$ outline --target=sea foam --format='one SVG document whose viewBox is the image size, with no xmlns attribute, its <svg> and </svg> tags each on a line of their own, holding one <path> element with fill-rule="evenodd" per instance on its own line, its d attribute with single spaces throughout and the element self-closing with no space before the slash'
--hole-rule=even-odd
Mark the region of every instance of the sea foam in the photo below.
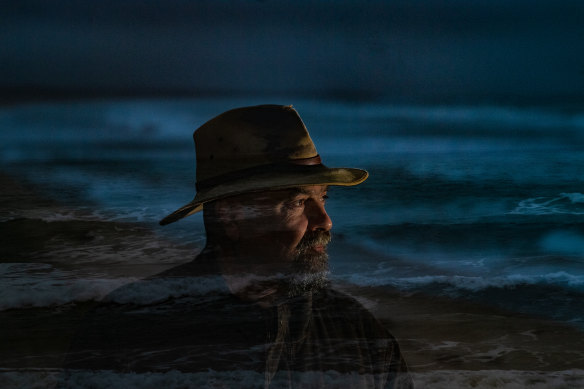
<svg viewBox="0 0 584 389">
<path fill-rule="evenodd" d="M 183 277 L 142 280 L 132 277 L 106 278 L 46 278 L 41 275 L 33 276 L 29 273 L 28 277 L 4 277 L 0 291 L 0 311 L 17 308 L 33 308 L 48 307 L 80 302 L 95 301 L 109 301 L 114 303 L 144 305 L 153 304 L 171 298 L 191 296 L 200 296 L 215 291 L 223 292 L 224 282 L 218 277 Z M 47 265 L 45 271 L 49 271 L 51 266 Z M 38 267 L 39 272 L 44 271 Z"/>
<path fill-rule="evenodd" d="M 529 275 L 525 274 L 514 274 L 502 276 L 495 276 L 491 277 L 483 276 L 439 275 L 430 275 L 410 277 L 393 277 L 388 274 L 382 276 L 378 273 L 374 272 L 355 274 L 340 275 L 335 278 L 360 286 L 391 286 L 405 291 L 409 291 L 429 286 L 434 284 L 440 285 L 443 290 L 451 294 L 457 291 L 470 291 L 475 292 L 491 288 L 511 288 L 523 285 L 548 285 L 565 287 L 569 287 L 578 290 L 584 289 L 584 275 L 576 275 L 563 271 L 542 274 Z"/>
<path fill-rule="evenodd" d="M 30 264 L 17 264 L 26 268 L 26 277 L 21 276 L 13 263 L 10 272 L 6 272 L 6 267 L 11 264 L 2 264 L 5 270 L 2 284 L 0 291 L 0 310 L 19 308 L 46 307 L 62 305 L 76 302 L 99 301 L 104 300 L 122 304 L 148 305 L 163 301 L 169 298 L 200 296 L 214 292 L 225 293 L 225 284 L 221 277 L 188 277 L 156 278 L 143 280 L 133 277 L 104 278 L 73 277 L 65 271 L 59 277 L 49 265 L 38 264 L 33 270 Z M 394 276 L 391 269 L 335 274 L 331 277 L 333 281 L 340 281 L 367 287 L 390 286 L 406 292 L 424 290 L 430 287 L 437 288 L 444 294 L 454 296 L 465 292 L 478 292 L 491 288 L 501 289 L 532 285 L 554 286 L 571 289 L 578 292 L 584 291 L 584 275 L 578 275 L 563 271 L 551 272 L 543 274 L 518 274 L 495 276 L 430 275 L 404 277 Z"/>
<path fill-rule="evenodd" d="M 561 193 L 555 197 L 540 197 L 530 198 L 520 201 L 516 208 L 510 212 L 512 214 L 527 215 L 542 215 L 559 214 L 584 215 L 584 194 L 576 192 L 577 193 Z"/>
<path fill-rule="evenodd" d="M 38 280 L 6 279 L 1 282 L 3 286 L 0 290 L 0 311 L 10 309 L 18 308 L 47 307 L 67 304 L 74 302 L 99 301 L 116 289 L 135 280 L 134 278 L 119 278 L 117 279 L 80 279 L 70 280 L 48 279 Z"/>
</svg>

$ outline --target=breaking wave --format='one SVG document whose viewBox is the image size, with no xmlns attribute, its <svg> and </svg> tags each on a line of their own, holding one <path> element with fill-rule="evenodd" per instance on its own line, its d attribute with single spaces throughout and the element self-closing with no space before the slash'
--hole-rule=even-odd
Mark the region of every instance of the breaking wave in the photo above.
<svg viewBox="0 0 584 389">
<path fill-rule="evenodd" d="M 144 281 L 129 277 L 107 279 L 88 278 L 82 279 L 30 278 L 19 278 L 5 279 L 0 294 L 0 311 L 17 308 L 33 308 L 48 307 L 74 303 L 93 301 L 108 301 L 116 303 L 144 305 L 153 304 L 172 298 L 204 295 L 213 291 L 222 291 L 224 283 L 216 277 L 196 277 L 164 278 Z"/>
<path fill-rule="evenodd" d="M 0 291 L 0 310 L 19 308 L 33 308 L 57 306 L 72 303 L 95 301 L 107 301 L 123 304 L 147 305 L 158 303 L 170 298 L 176 298 L 205 295 L 212 292 L 226 293 L 224 280 L 220 276 L 156 278 L 143 280 L 133 277 L 107 277 L 96 275 L 89 277 L 81 277 L 61 271 L 55 271 L 50 265 L 32 264 L 2 264 L 3 287 Z M 546 286 L 563 288 L 577 292 L 584 291 L 584 275 L 578 275 L 563 271 L 551 272 L 544 274 L 517 274 L 494 276 L 430 275 L 404 277 L 395 276 L 391 268 L 372 271 L 364 271 L 332 275 L 332 281 L 340 281 L 366 287 L 389 286 L 408 292 L 431 289 L 436 290 L 443 294 L 456 296 L 468 292 L 478 292 L 488 289 L 508 289 L 525 286 Z M 18 270 L 15 266 L 26 267 L 26 276 Z"/>
<path fill-rule="evenodd" d="M 3 286 L 0 292 L 0 311 L 9 309 L 20 308 L 33 308 L 56 306 L 76 302 L 98 301 L 102 299 L 114 290 L 136 280 L 132 278 L 104 279 L 76 279 L 72 280 L 58 279 L 39 279 L 5 278 L 2 282 Z"/>
<path fill-rule="evenodd" d="M 556 197 L 541 197 L 531 198 L 520 201 L 518 205 L 510 214 L 531 215 L 569 214 L 576 215 L 584 215 L 584 194 L 580 193 L 562 193 Z"/>
<path fill-rule="evenodd" d="M 584 289 L 584 275 L 575 275 L 562 271 L 547 274 L 529 275 L 521 275 L 521 274 L 489 277 L 479 276 L 444 275 L 429 275 L 423 276 L 394 278 L 389 275 L 382 275 L 377 272 L 362 274 L 354 274 L 337 277 L 345 281 L 360 286 L 391 286 L 406 291 L 422 288 L 432 285 L 439 285 L 443 290 L 452 292 L 456 290 L 477 292 L 490 288 L 512 288 L 524 285 L 547 285 L 552 286 L 567 287 L 578 290 Z"/>
</svg>

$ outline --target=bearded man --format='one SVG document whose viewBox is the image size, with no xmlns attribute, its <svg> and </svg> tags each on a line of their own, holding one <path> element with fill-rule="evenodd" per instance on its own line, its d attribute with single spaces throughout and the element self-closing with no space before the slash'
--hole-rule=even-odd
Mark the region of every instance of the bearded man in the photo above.
<svg viewBox="0 0 584 389">
<path fill-rule="evenodd" d="M 109 303 L 95 310 L 91 320 L 92 325 L 81 334 L 71 354 L 69 366 L 76 369 L 109 370 L 138 373 L 178 371 L 194 375 L 197 386 L 287 388 L 337 387 L 356 388 L 412 388 L 412 382 L 395 338 L 355 299 L 331 289 L 327 279 L 328 265 L 327 245 L 331 239 L 332 222 L 325 209 L 328 187 L 357 185 L 367 178 L 367 171 L 351 168 L 331 168 L 324 166 L 298 113 L 291 106 L 263 105 L 230 110 L 207 122 L 194 133 L 197 158 L 197 193 L 194 200 L 160 221 L 165 225 L 202 210 L 207 236 L 206 247 L 195 260 L 167 271 L 139 285 L 122 288 L 109 299 Z M 143 295 L 162 286 L 165 291 L 178 284 L 183 292 L 168 292 L 163 298 L 139 305 L 130 296 Z"/>
</svg>

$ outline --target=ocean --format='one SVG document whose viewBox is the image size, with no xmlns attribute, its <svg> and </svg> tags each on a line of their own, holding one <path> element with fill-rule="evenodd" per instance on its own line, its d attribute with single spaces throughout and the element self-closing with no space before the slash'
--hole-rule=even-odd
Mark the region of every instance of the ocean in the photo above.
<svg viewBox="0 0 584 389">
<path fill-rule="evenodd" d="M 192 259 L 204 245 L 205 237 L 200 214 L 161 228 L 157 221 L 195 197 L 195 159 L 192 132 L 207 120 L 230 108 L 265 103 L 293 104 L 305 122 L 325 165 L 359 167 L 369 171 L 370 179 L 354 188 L 331 188 L 326 208 L 333 222 L 333 241 L 330 249 L 331 278 L 349 287 L 387 289 L 404 297 L 430 296 L 554 322 L 580 332 L 584 329 L 584 112 L 570 106 L 424 105 L 301 99 L 275 99 L 214 98 L 210 99 L 131 99 L 25 104 L 0 107 L 0 163 L 2 173 L 34 189 L 39 206 L 29 207 L 30 199 L 11 198 L 0 214 L 2 237 L 0 312 L 22 312 L 33 309 L 44 310 L 99 300 L 118 287 Z M 22 373 L 15 366 L 35 367 L 21 360 L 4 365 L 9 382 L 24 382 L 40 375 L 51 381 L 51 370 Z M 558 375 L 548 382 L 549 387 L 571 387 Z M 575 350 L 579 355 L 568 368 L 583 369 L 582 349 Z M 519 387 L 502 382 L 491 387 Z M 417 380 L 440 383 L 425 376 Z M 526 382 L 535 378 L 523 371 Z"/>
</svg>

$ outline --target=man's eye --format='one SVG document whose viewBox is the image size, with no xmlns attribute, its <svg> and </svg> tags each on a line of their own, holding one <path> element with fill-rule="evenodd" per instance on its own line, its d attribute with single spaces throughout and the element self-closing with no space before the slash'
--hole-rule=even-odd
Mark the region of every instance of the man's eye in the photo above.
<svg viewBox="0 0 584 389">
<path fill-rule="evenodd" d="M 326 200 L 330 197 L 328 195 L 324 195 L 323 197 L 322 195 L 322 202 L 326 202 Z"/>
<path fill-rule="evenodd" d="M 304 206 L 305 200 L 306 199 L 297 199 L 295 200 L 294 200 L 289 203 L 289 207 L 292 208 L 296 208 Z"/>
</svg>

